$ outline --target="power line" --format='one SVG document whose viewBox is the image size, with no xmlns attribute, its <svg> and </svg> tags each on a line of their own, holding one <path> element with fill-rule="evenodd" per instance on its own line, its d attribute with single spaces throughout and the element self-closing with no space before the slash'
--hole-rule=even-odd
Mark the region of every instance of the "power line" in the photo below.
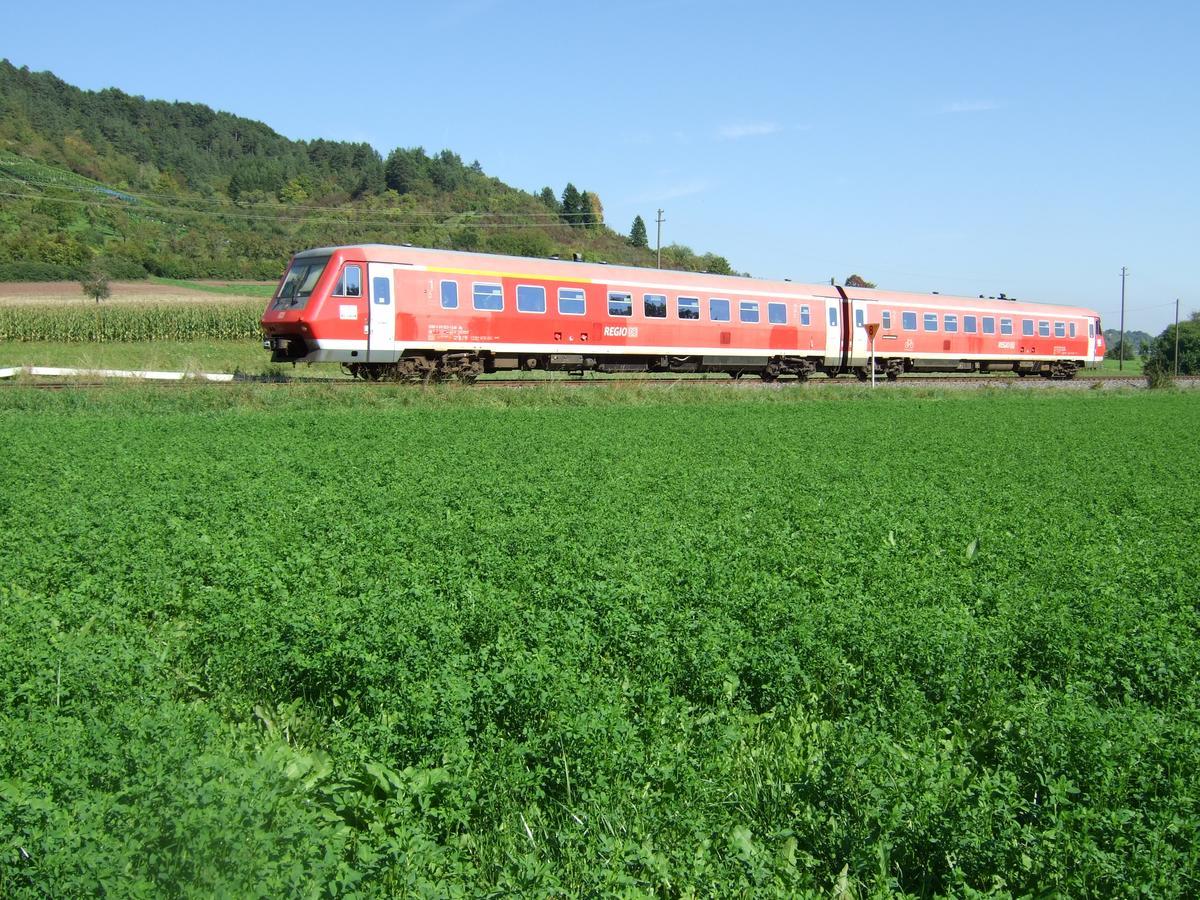
<svg viewBox="0 0 1200 900">
<path fill-rule="evenodd" d="M 665 221 L 663 215 L 664 209 L 657 209 L 657 237 L 656 241 L 657 259 L 657 268 L 661 269 L 661 236 L 662 226 Z"/>
<path fill-rule="evenodd" d="M 542 228 L 552 224 L 559 224 L 569 228 L 569 223 L 539 221 L 519 223 L 513 222 L 485 222 L 425 219 L 420 220 L 372 219 L 357 218 L 353 213 L 342 219 L 318 218 L 303 216 L 263 215 L 215 210 L 199 210 L 163 204 L 148 205 L 141 211 L 146 214 L 193 216 L 275 222 L 292 222 L 306 224 L 344 225 L 382 227 L 428 227 L 433 226 L 501 229 L 506 228 Z M 95 207 L 112 208 L 117 198 L 103 200 L 54 197 L 31 193 L 0 192 L 1 197 Z M 489 216 L 489 213 L 460 213 L 453 216 Z"/>
<path fill-rule="evenodd" d="M 1119 370 L 1123 370 L 1123 366 L 1125 347 L 1125 288 L 1127 273 L 1127 267 L 1123 266 L 1121 272 L 1121 300 L 1120 335 Z"/>
<path fill-rule="evenodd" d="M 117 200 L 129 198 L 151 202 L 157 201 L 173 205 L 183 203 L 196 204 L 223 205 L 225 201 L 213 198 L 194 197 L 180 197 L 176 195 L 135 192 L 99 186 L 72 184 L 64 181 L 32 178 L 9 174 L 0 176 L 12 181 L 33 186 L 58 188 L 84 193 L 100 193 Z M 455 214 L 468 215 L 480 215 L 507 218 L 545 219 L 550 222 L 562 221 L 560 214 L 549 212 L 496 212 L 476 210 L 468 210 Z M 291 211 L 325 211 L 338 212 L 347 208 L 338 206 L 318 206 L 264 202 L 254 204 L 258 209 L 263 207 Z M 433 217 L 440 214 L 431 212 L 427 213 L 413 210 L 405 213 L 411 216 L 424 216 Z M 375 212 L 382 212 L 387 210 L 371 210 Z"/>
<path fill-rule="evenodd" d="M 1174 305 L 1174 301 L 1163 303 L 1146 306 L 1130 308 L 1126 308 L 1126 312 L 1134 312 L 1152 310 Z M 1098 309 L 1097 312 L 1108 313 L 1115 313 L 1119 312 L 1119 308 L 1108 308 L 1106 309 Z"/>
</svg>

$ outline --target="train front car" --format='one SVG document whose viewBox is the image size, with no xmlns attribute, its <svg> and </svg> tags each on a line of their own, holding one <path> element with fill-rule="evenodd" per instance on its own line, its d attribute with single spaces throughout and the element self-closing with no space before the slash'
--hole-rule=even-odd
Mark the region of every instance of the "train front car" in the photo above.
<svg viewBox="0 0 1200 900">
<path fill-rule="evenodd" d="M 295 254 L 261 320 L 265 349 L 271 350 L 271 362 L 338 362 L 349 365 L 369 362 L 369 316 L 364 287 L 365 261 L 359 248 L 341 247 L 309 250 Z"/>
<path fill-rule="evenodd" d="M 339 362 L 356 378 L 410 381 L 474 380 L 481 374 L 513 369 L 550 369 L 580 374 L 584 371 L 757 374 L 767 381 L 783 376 L 802 378 L 829 365 L 841 367 L 837 302 L 797 285 L 724 276 L 394 246 L 365 245 L 307 250 L 295 255 L 262 319 L 266 347 L 276 362 Z"/>
</svg>

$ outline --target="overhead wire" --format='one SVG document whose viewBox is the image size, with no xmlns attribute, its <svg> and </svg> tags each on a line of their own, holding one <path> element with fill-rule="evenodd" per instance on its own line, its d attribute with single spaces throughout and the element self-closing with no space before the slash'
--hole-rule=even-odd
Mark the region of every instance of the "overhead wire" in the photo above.
<svg viewBox="0 0 1200 900">
<path fill-rule="evenodd" d="M 168 204 L 154 204 L 144 207 L 144 212 L 272 222 L 289 222 L 307 224 L 344 225 L 382 227 L 462 227 L 491 229 L 544 227 L 551 224 L 571 225 L 560 219 L 555 222 L 544 221 L 522 222 L 486 222 L 467 220 L 460 218 L 477 216 L 488 217 L 490 213 L 458 213 L 444 219 L 385 219 L 363 218 L 353 214 L 341 219 L 298 216 L 255 214 L 220 210 L 199 210 Z M 43 194 L 0 192 L 0 197 L 108 208 L 121 201 L 117 196 L 104 199 L 84 199 L 47 196 Z M 604 225 L 602 220 L 594 224 Z"/>
<path fill-rule="evenodd" d="M 17 182 L 44 187 L 52 187 L 79 192 L 101 193 L 113 199 L 131 198 L 137 200 L 162 202 L 170 204 L 187 203 L 222 205 L 226 202 L 217 198 L 195 197 L 180 197 L 176 195 L 111 188 L 100 184 L 89 185 L 70 182 L 64 179 L 39 178 L 16 174 L 10 171 L 4 176 Z M 561 214 L 554 212 L 509 212 L 465 211 L 459 214 L 467 214 L 503 217 L 545 219 L 551 222 L 561 220 Z M 345 207 L 264 202 L 255 202 L 255 207 L 264 207 L 292 211 L 342 211 Z M 432 212 L 427 213 L 413 210 L 407 211 L 409 215 L 434 217 L 440 214 Z M 0 159 L 0 172 L 4 171 L 4 163 Z"/>
</svg>

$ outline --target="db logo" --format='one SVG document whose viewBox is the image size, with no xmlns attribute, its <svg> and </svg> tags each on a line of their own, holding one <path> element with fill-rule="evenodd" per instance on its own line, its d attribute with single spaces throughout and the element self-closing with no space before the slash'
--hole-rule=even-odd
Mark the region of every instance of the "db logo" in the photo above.
<svg viewBox="0 0 1200 900">
<path fill-rule="evenodd" d="M 638 327 L 616 326 L 605 326 L 603 332 L 605 337 L 625 337 L 636 338 L 638 335 Z"/>
</svg>

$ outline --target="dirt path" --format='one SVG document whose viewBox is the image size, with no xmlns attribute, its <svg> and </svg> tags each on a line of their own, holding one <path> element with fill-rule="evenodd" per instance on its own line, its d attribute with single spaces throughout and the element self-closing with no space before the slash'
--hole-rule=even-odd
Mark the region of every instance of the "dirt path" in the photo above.
<svg viewBox="0 0 1200 900">
<path fill-rule="evenodd" d="M 266 304 L 266 298 L 249 291 L 244 294 L 234 292 L 218 293 L 173 285 L 141 281 L 118 281 L 110 283 L 111 297 L 101 302 L 109 305 L 118 304 L 124 305 L 186 303 L 225 303 L 255 300 Z M 78 282 L 0 282 L 0 306 L 93 304 L 95 302 L 85 296 Z M 236 287 L 265 284 L 258 282 L 198 281 L 197 284 Z"/>
</svg>

